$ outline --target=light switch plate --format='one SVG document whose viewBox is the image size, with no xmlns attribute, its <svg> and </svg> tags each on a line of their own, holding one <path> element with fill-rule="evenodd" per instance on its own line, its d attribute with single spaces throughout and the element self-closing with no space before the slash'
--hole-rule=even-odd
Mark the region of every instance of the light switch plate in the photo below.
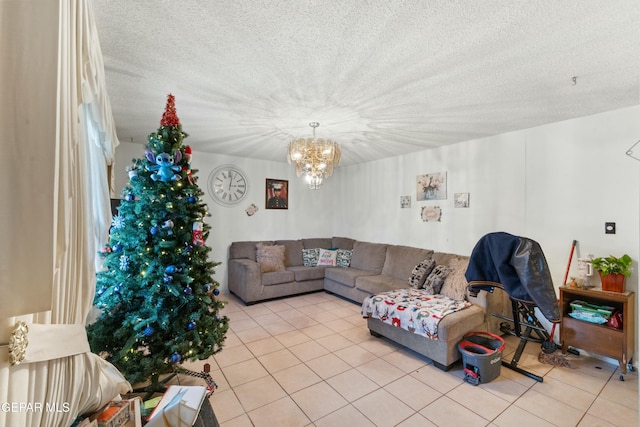
<svg viewBox="0 0 640 427">
<path fill-rule="evenodd" d="M 605 225 L 605 234 L 616 234 L 616 226 L 615 222 L 606 222 Z"/>
</svg>

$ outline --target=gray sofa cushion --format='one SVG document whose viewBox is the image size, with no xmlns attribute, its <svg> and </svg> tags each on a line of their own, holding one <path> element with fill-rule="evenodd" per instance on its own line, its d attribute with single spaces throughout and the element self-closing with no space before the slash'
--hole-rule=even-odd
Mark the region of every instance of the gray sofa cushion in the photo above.
<svg viewBox="0 0 640 427">
<path fill-rule="evenodd" d="M 455 338 L 459 342 L 459 337 L 468 332 L 478 328 L 482 326 L 485 320 L 485 310 L 481 307 L 477 305 L 473 305 L 462 310 L 447 315 L 438 323 L 438 341 L 448 341 Z"/>
<path fill-rule="evenodd" d="M 389 245 L 386 252 L 386 256 L 382 270 L 382 274 L 401 280 L 408 280 L 415 266 L 422 261 L 431 257 L 434 251 L 430 250 L 397 245 Z"/>
<path fill-rule="evenodd" d="M 262 243 L 266 245 L 273 245 L 273 241 L 242 241 L 240 242 L 233 242 L 230 247 L 229 252 L 229 259 L 247 259 L 251 260 L 256 261 L 256 243 Z"/>
<path fill-rule="evenodd" d="M 383 275 L 377 275 L 375 276 L 363 276 L 356 278 L 355 282 L 356 284 L 356 288 L 371 294 L 375 294 L 397 290 L 398 289 L 407 288 L 407 284 L 406 280 L 401 280 Z"/>
<path fill-rule="evenodd" d="M 459 257 L 459 255 L 450 253 L 434 252 L 432 256 L 435 261 L 436 261 L 436 265 L 443 265 L 447 266 L 451 260 Z"/>
<path fill-rule="evenodd" d="M 303 261 L 302 254 L 303 244 L 301 240 L 276 240 L 274 245 L 281 245 L 285 247 L 285 266 L 303 266 Z"/>
<path fill-rule="evenodd" d="M 309 249 L 320 248 L 328 249 L 332 247 L 332 238 L 309 238 L 307 239 L 302 239 L 303 245 L 305 249 Z"/>
<path fill-rule="evenodd" d="M 291 271 L 284 270 L 286 271 L 278 271 L 274 272 L 262 273 L 262 285 L 267 286 L 276 285 L 284 283 L 293 282 L 294 280 L 294 273 Z"/>
<path fill-rule="evenodd" d="M 354 246 L 351 263 L 351 268 L 372 272 L 377 274 L 381 273 L 383 266 L 385 262 L 387 246 L 386 244 L 372 243 L 356 241 Z"/>
<path fill-rule="evenodd" d="M 356 269 L 352 268 L 334 267 L 327 267 L 324 272 L 325 272 L 325 277 L 338 283 L 351 288 L 355 287 L 356 281 L 357 278 L 363 276 L 372 276 L 376 274 L 375 272 Z"/>
<path fill-rule="evenodd" d="M 311 280 L 323 279 L 325 275 L 324 271 L 326 267 L 314 267 L 296 266 L 286 268 L 288 271 L 292 271 L 296 282 L 300 282 L 304 281 Z"/>
<path fill-rule="evenodd" d="M 340 237 L 333 237 L 332 240 L 332 247 L 336 248 L 349 250 L 353 249 L 353 246 L 355 242 L 355 239 Z"/>
</svg>

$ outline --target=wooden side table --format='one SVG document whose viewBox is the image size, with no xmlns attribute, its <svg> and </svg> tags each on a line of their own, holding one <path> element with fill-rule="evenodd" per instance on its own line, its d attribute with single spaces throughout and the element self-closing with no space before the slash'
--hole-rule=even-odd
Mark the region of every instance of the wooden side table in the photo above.
<svg viewBox="0 0 640 427">
<path fill-rule="evenodd" d="M 619 379 L 624 380 L 623 375 L 627 373 L 627 366 L 632 370 L 631 362 L 633 357 L 635 340 L 635 293 L 630 291 L 621 293 L 604 291 L 599 288 L 586 289 L 564 286 L 560 288 L 560 306 L 562 317 L 560 332 L 560 338 L 562 346 L 562 352 L 566 354 L 569 346 L 618 360 L 622 374 Z M 622 313 L 623 321 L 622 329 L 611 328 L 605 324 L 601 325 L 573 318 L 568 315 L 571 311 L 570 303 L 576 300 L 580 300 L 591 304 L 611 306 Z"/>
</svg>

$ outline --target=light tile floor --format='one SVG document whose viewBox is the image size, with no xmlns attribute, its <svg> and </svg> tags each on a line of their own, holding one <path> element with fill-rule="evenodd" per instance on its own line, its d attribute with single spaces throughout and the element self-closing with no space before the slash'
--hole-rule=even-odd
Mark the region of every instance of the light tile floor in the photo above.
<svg viewBox="0 0 640 427">
<path fill-rule="evenodd" d="M 219 387 L 210 399 L 221 427 L 260 426 L 270 427 L 285 426 L 349 427 L 370 426 L 522 426 L 638 426 L 638 372 L 628 373 L 622 382 L 618 366 L 584 356 L 569 356 L 573 369 L 544 364 L 537 361 L 540 345 L 528 344 L 518 366 L 544 377 L 542 384 L 504 367 L 498 379 L 476 386 L 464 382 L 461 363 L 446 373 L 434 367 L 430 360 L 386 340 L 371 337 L 357 305 L 326 293 L 320 292 L 246 306 L 233 295 L 222 295 L 228 303 L 222 312 L 230 318 L 230 327 L 223 350 L 208 360 L 188 365 L 199 372 L 205 362 L 211 364 L 211 374 Z M 518 340 L 508 336 L 504 358 L 510 361 Z M 182 382 L 198 384 L 198 378 L 186 377 Z"/>
</svg>

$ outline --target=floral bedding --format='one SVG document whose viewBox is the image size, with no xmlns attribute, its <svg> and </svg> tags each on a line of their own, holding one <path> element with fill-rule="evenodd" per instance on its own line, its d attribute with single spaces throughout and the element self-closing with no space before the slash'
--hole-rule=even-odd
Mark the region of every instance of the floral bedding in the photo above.
<svg viewBox="0 0 640 427">
<path fill-rule="evenodd" d="M 369 296 L 362 303 L 362 315 L 366 318 L 376 318 L 386 323 L 426 337 L 434 340 L 438 339 L 438 324 L 444 316 L 471 306 L 469 301 L 457 301 L 441 294 L 431 295 L 426 293 L 424 289 L 407 288 Z"/>
</svg>

